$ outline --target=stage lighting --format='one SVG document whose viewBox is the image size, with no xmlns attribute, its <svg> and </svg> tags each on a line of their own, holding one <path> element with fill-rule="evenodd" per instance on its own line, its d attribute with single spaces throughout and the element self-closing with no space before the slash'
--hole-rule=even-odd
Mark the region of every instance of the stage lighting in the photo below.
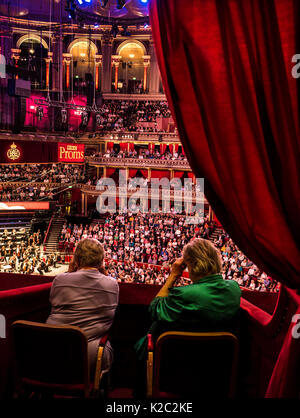
<svg viewBox="0 0 300 418">
<path fill-rule="evenodd" d="M 76 1 L 80 4 L 78 5 L 81 5 L 83 4 L 83 0 L 78 0 Z"/>
<path fill-rule="evenodd" d="M 117 9 L 121 9 L 125 6 L 126 2 L 126 0 L 117 0 Z"/>
<path fill-rule="evenodd" d="M 42 120 L 44 113 L 43 107 L 39 106 L 37 106 L 36 111 L 36 115 L 39 121 Z"/>
<path fill-rule="evenodd" d="M 64 107 L 62 110 L 61 108 L 61 120 L 64 125 L 67 121 L 67 111 Z"/>
<path fill-rule="evenodd" d="M 100 114 L 96 114 L 96 123 L 97 127 L 100 127 L 102 122 L 101 121 L 101 115 Z"/>
<path fill-rule="evenodd" d="M 142 2 L 140 3 L 147 4 L 148 2 L 148 0 L 139 0 Z"/>
<path fill-rule="evenodd" d="M 76 19 L 76 7 L 75 0 L 66 0 L 66 3 L 65 10 L 70 13 L 69 14 L 68 17 L 72 19 Z"/>
<path fill-rule="evenodd" d="M 88 121 L 88 113 L 85 111 L 83 111 L 81 115 L 82 119 L 82 125 L 85 125 L 83 126 L 87 125 Z"/>
</svg>

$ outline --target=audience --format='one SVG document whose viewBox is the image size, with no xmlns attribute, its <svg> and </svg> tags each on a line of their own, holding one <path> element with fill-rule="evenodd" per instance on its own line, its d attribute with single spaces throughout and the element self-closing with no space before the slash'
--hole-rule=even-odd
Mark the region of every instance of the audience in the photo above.
<svg viewBox="0 0 300 418">
<path fill-rule="evenodd" d="M 89 225 L 70 225 L 65 224 L 62 229 L 59 241 L 59 249 L 65 251 L 72 252 L 74 248 L 81 238 L 91 237 L 98 239 L 103 244 L 107 258 L 114 260 L 125 260 L 153 264 L 157 264 L 168 267 L 171 261 L 180 255 L 182 247 L 193 237 L 198 236 L 209 238 L 214 227 L 213 223 L 209 223 L 206 219 L 198 226 L 188 224 L 185 217 L 168 214 L 143 214 L 139 213 L 135 214 L 129 212 L 125 214 L 117 213 L 110 215 L 106 218 L 104 223 L 96 223 Z"/>
<path fill-rule="evenodd" d="M 7 165 L 0 165 L 0 182 L 5 183 L 0 185 L 0 201 L 23 201 L 46 200 L 53 200 L 55 192 L 58 190 L 53 187 L 54 182 L 63 185 L 78 183 L 85 183 L 87 180 L 87 173 L 85 164 L 80 165 L 62 164 L 39 164 Z M 24 185 L 12 185 L 13 182 L 22 182 L 27 183 Z M 42 183 L 39 185 L 35 185 L 30 183 Z M 4 184 L 9 182 L 9 185 Z"/>
<path fill-rule="evenodd" d="M 158 131 L 156 121 L 158 117 L 168 118 L 171 117 L 171 113 L 168 107 L 167 101 L 131 101 L 107 100 L 102 104 L 97 123 L 99 129 L 102 131 L 120 131 L 149 132 L 154 132 Z M 155 126 L 147 127 L 143 127 L 139 125 L 139 122 L 153 122 Z"/>
<path fill-rule="evenodd" d="M 214 222 L 209 222 L 207 218 L 203 219 L 200 225 L 188 225 L 184 216 L 155 214 L 121 214 L 117 213 L 107 217 L 103 223 L 95 222 L 89 225 L 74 225 L 65 223 L 62 229 L 59 241 L 59 251 L 72 253 L 77 243 L 83 238 L 97 238 L 105 249 L 108 264 L 109 274 L 122 282 L 128 282 L 158 284 L 163 284 L 168 276 L 169 268 L 173 260 L 182 256 L 182 247 L 195 238 L 201 238 L 210 239 L 220 251 L 223 259 L 222 278 L 236 281 L 240 286 L 255 290 L 266 291 L 279 291 L 279 284 L 257 268 L 236 246 L 226 233 L 222 231 L 217 238 L 213 239 L 212 234 L 215 228 Z M 182 278 L 181 284 L 186 284 L 189 279 Z M 148 265 L 143 267 L 137 263 L 144 263 Z"/>
<path fill-rule="evenodd" d="M 56 183 L 69 183 L 84 182 L 85 178 L 85 165 L 83 164 L 79 165 L 54 163 L 52 164 L 5 164 L 0 165 L 0 182 L 33 182 Z"/>
<path fill-rule="evenodd" d="M 116 152 L 114 149 L 108 150 L 104 153 L 98 153 L 94 154 L 94 157 L 113 158 L 127 158 L 148 159 L 171 160 L 175 160 L 187 161 L 185 156 L 181 153 L 175 152 L 172 154 L 171 152 L 167 151 L 161 154 L 157 149 L 153 151 L 148 149 L 143 149 L 141 148 L 137 150 L 136 149 Z"/>
</svg>

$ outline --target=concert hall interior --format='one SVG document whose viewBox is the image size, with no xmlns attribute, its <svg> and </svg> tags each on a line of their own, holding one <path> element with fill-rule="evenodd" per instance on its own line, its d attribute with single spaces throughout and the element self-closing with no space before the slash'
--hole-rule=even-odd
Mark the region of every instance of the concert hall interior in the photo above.
<svg viewBox="0 0 300 418">
<path fill-rule="evenodd" d="M 300 190 L 299 186 L 300 90 L 300 27 L 297 23 L 300 2 L 288 0 L 2 0 L 0 7 L 0 399 L 96 398 L 100 402 L 115 399 L 217 399 L 300 398 Z"/>
</svg>

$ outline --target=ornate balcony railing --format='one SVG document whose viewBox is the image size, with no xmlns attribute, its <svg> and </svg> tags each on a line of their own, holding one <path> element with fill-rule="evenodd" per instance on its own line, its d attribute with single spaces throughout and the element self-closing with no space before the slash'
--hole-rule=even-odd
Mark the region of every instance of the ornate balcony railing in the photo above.
<svg viewBox="0 0 300 418">
<path fill-rule="evenodd" d="M 100 166 L 116 166 L 120 167 L 153 168 L 159 168 L 185 170 L 191 170 L 190 166 L 187 160 L 166 160 L 158 159 L 142 158 L 144 159 L 136 158 L 129 158 L 107 157 L 86 157 L 86 160 L 88 163 Z"/>
<path fill-rule="evenodd" d="M 138 190 L 131 190 L 125 187 L 117 187 L 113 189 L 108 190 L 107 186 L 100 190 L 94 185 L 88 185 L 84 184 L 79 186 L 82 192 L 89 195 L 96 196 L 101 194 L 105 192 L 107 196 L 117 196 L 120 198 L 127 198 L 132 196 Z M 187 202 L 196 202 L 208 204 L 208 202 L 203 193 L 195 190 L 191 191 L 175 190 L 172 188 L 169 189 L 170 195 L 170 201 L 181 200 Z M 162 194 L 166 199 L 166 190 L 162 189 L 158 190 L 152 190 L 149 186 L 146 190 L 140 189 L 139 194 L 140 198 L 157 199 L 162 199 Z"/>
</svg>

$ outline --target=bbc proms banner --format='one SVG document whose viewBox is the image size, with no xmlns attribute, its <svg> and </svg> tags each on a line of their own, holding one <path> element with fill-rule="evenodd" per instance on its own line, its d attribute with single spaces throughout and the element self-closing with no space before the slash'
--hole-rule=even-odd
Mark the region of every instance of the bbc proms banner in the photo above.
<svg viewBox="0 0 300 418">
<path fill-rule="evenodd" d="M 80 163 L 84 162 L 84 145 L 82 144 L 59 143 L 58 143 L 58 152 L 57 150 L 58 157 L 58 161 L 63 162 L 76 163 Z"/>
</svg>

